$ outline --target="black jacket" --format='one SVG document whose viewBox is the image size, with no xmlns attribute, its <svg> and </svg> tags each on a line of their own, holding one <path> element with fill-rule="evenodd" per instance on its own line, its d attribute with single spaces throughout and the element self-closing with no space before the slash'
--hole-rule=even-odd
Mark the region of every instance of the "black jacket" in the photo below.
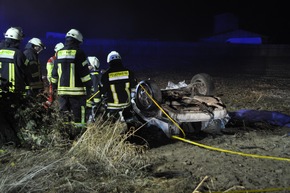
<svg viewBox="0 0 290 193">
<path fill-rule="evenodd" d="M 92 81 L 93 83 L 93 92 L 92 94 L 94 95 L 93 100 L 93 102 L 98 103 L 101 101 L 101 95 L 100 91 L 101 81 L 101 72 L 98 70 L 91 70 L 90 72 Z"/>
<path fill-rule="evenodd" d="M 23 92 L 25 91 L 25 87 L 29 85 L 28 73 L 27 68 L 28 61 L 27 61 L 25 56 L 21 50 L 19 48 L 19 42 L 15 42 L 12 40 L 8 40 L 0 51 L 0 63 L 2 64 L 0 68 L 1 80 L 0 84 L 2 88 L 7 82 L 10 82 L 11 86 L 9 87 L 9 91 L 12 92 Z"/>
<path fill-rule="evenodd" d="M 137 82 L 137 81 L 132 71 L 131 71 L 123 66 L 121 60 L 117 59 L 110 62 L 110 66 L 104 74 L 102 74 L 101 81 L 102 86 L 101 87 L 101 93 L 104 98 L 105 98 L 107 106 L 107 109 L 122 109 L 127 107 L 130 106 L 131 102 L 131 95 L 132 89 L 135 89 Z"/>
<path fill-rule="evenodd" d="M 56 61 L 52 73 L 52 83 L 57 84 L 57 89 L 58 95 L 87 95 L 90 91 L 92 86 L 92 82 L 89 69 L 88 68 L 88 63 L 87 58 L 84 52 L 80 49 L 78 44 L 74 43 L 70 44 L 71 43 L 66 43 L 64 48 L 58 51 Z"/>
<path fill-rule="evenodd" d="M 29 62 L 28 64 L 28 68 L 30 75 L 30 85 L 31 89 L 42 89 L 43 87 L 42 77 L 41 70 L 41 65 L 39 59 L 38 53 L 33 49 L 33 45 L 30 43 L 28 43 L 25 48 L 25 49 L 24 53 Z"/>
</svg>

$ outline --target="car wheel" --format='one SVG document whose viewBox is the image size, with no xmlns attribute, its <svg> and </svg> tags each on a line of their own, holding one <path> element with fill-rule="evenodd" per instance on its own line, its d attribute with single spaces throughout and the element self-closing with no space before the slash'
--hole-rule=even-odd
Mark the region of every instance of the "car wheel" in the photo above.
<svg viewBox="0 0 290 193">
<path fill-rule="evenodd" d="M 136 90 L 136 99 L 135 97 L 137 107 L 142 111 L 151 112 L 149 111 L 154 111 L 158 110 L 158 108 L 154 102 L 154 101 L 160 104 L 162 100 L 162 95 L 161 91 L 155 81 L 151 80 L 144 80 L 146 81 L 142 81 L 137 85 Z"/>
<path fill-rule="evenodd" d="M 214 89 L 215 91 L 214 84 L 213 80 L 211 76 L 205 73 L 201 73 L 193 76 L 191 80 L 192 90 L 192 95 L 197 95 L 195 94 L 204 95 L 214 95 Z"/>
</svg>

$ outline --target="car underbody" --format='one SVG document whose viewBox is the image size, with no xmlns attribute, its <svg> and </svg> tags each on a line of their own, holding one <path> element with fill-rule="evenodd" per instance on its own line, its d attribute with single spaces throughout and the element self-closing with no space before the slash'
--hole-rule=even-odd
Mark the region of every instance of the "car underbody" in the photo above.
<svg viewBox="0 0 290 193">
<path fill-rule="evenodd" d="M 175 85 L 170 81 L 165 89 L 160 89 L 153 80 L 140 81 L 136 88 L 135 96 L 132 100 L 133 109 L 138 120 L 144 123 L 145 122 L 149 125 L 153 125 L 161 129 L 169 138 L 173 135 L 185 135 L 188 133 L 195 133 L 200 131 L 204 131 L 216 133 L 223 129 L 228 121 L 229 117 L 225 106 L 219 97 L 213 95 L 214 91 L 214 84 L 211 77 L 207 74 L 203 73 L 194 75 L 189 85 L 184 82 Z"/>
</svg>

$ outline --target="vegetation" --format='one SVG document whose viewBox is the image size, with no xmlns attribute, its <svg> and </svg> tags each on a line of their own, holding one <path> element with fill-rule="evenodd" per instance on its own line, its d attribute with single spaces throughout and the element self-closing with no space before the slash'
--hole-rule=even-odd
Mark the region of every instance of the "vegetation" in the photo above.
<svg viewBox="0 0 290 193">
<path fill-rule="evenodd" d="M 1 147 L 0 152 L 1 165 L 0 168 L 0 192 L 6 193 L 19 192 L 118 192 L 122 191 L 129 192 L 133 191 L 137 188 L 136 183 L 140 183 L 140 187 L 144 182 L 140 179 L 147 175 L 146 170 L 149 165 L 149 160 L 144 153 L 149 148 L 145 145 L 135 145 L 129 142 L 128 138 L 134 135 L 134 131 L 121 134 L 126 126 L 124 123 L 120 122 L 113 123 L 109 121 L 103 121 L 102 117 L 98 118 L 95 123 L 89 124 L 84 132 L 76 140 L 69 140 L 67 126 L 65 125 L 56 103 L 48 109 L 43 107 L 40 99 L 33 100 L 26 98 L 17 110 L 14 117 L 17 121 L 17 127 L 20 128 L 17 133 L 20 140 L 20 147 L 15 148 L 15 144 L 11 143 L 5 144 Z"/>
<path fill-rule="evenodd" d="M 145 140 L 132 131 L 124 135 L 125 123 L 104 121 L 99 117 L 96 122 L 88 125 L 86 130 L 75 140 L 70 140 L 67 132 L 67 128 L 58 110 L 56 101 L 48 110 L 42 106 L 43 96 L 36 100 L 28 101 L 24 100 L 20 102 L 19 108 L 12 113 L 8 112 L 9 103 L 0 99 L 2 116 L 0 118 L 13 116 L 19 127 L 18 136 L 20 140 L 20 147 L 12 143 L 0 144 L 0 192 L 7 193 L 35 193 L 68 193 L 72 192 L 85 193 L 114 192 L 152 192 L 156 193 L 171 192 L 207 192 L 248 189 L 262 189 L 274 187 L 288 187 L 289 178 L 287 162 L 278 162 L 270 160 L 253 159 L 240 156 L 235 156 L 208 150 L 182 143 L 168 144 L 158 148 L 150 148 L 146 142 L 135 144 L 129 138 L 136 137 L 140 140 Z M 281 80 L 253 79 L 236 79 L 216 78 L 217 82 L 216 88 L 217 94 L 227 106 L 230 113 L 240 109 L 246 109 L 278 111 L 289 115 L 289 97 L 288 87 L 289 83 Z M 201 141 L 205 144 L 238 151 L 246 147 L 250 148 L 241 151 L 263 155 L 289 157 L 289 138 L 283 135 L 285 130 L 289 132 L 288 128 L 278 128 L 267 124 L 255 123 L 255 127 L 250 127 L 246 122 L 242 125 L 228 128 L 236 132 L 232 135 L 216 136 L 206 138 Z M 159 82 L 166 86 L 166 80 L 174 77 L 168 78 L 160 77 Z M 0 130 L 7 126 L 12 126 L 0 120 L 1 125 Z"/>
</svg>

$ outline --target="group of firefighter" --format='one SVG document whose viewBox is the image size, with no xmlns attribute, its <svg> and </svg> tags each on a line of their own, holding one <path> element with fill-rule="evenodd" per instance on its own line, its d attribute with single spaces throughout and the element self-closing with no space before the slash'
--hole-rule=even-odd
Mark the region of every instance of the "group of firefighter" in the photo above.
<svg viewBox="0 0 290 193">
<path fill-rule="evenodd" d="M 131 97 L 135 90 L 137 81 L 132 71 L 123 66 L 121 55 L 115 51 L 111 51 L 107 56 L 107 61 L 109 68 L 104 71 L 100 71 L 100 62 L 96 56 L 87 56 L 80 46 L 83 42 L 83 37 L 80 31 L 76 29 L 70 29 L 66 34 L 64 41 L 56 44 L 54 49 L 55 54 L 48 59 L 46 66 L 47 74 L 42 74 L 41 66 L 38 56 L 40 52 L 46 48 L 40 39 L 35 37 L 29 40 L 23 52 L 19 49 L 24 36 L 22 28 L 18 27 L 10 27 L 4 34 L 4 39 L 0 44 L 0 90 L 1 96 L 5 93 L 34 97 L 44 92 L 48 95 L 47 100 L 44 104 L 45 108 L 50 108 L 52 103 L 56 101 L 62 116 L 70 115 L 67 120 L 69 124 L 73 125 L 73 128 L 80 131 L 86 128 L 87 124 L 95 121 L 95 116 L 101 108 L 103 117 L 110 118 L 114 121 L 118 120 L 121 116 L 125 121 L 131 119 L 132 115 Z"/>
</svg>

